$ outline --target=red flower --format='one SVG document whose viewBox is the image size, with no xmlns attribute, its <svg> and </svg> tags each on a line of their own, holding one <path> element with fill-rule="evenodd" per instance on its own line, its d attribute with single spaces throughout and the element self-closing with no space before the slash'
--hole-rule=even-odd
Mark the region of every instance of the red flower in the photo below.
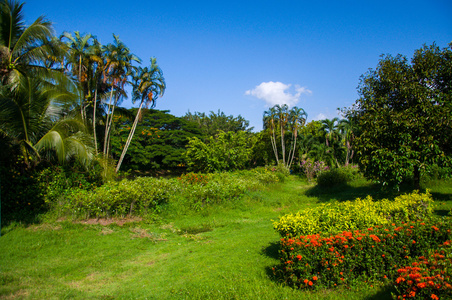
<svg viewBox="0 0 452 300">
<path fill-rule="evenodd" d="M 313 276 L 313 280 L 315 281 L 318 280 L 317 276 Z"/>
<path fill-rule="evenodd" d="M 297 255 L 297 259 L 300 260 L 302 259 L 302 256 L 301 255 Z"/>
<path fill-rule="evenodd" d="M 439 299 L 438 296 L 437 296 L 434 294 L 432 294 L 431 297 L 431 299 L 438 300 Z"/>
<path fill-rule="evenodd" d="M 418 283 L 417 286 L 419 288 L 424 288 L 428 285 L 424 282 L 420 282 L 422 283 Z"/>
<path fill-rule="evenodd" d="M 313 285 L 312 281 L 310 281 L 308 282 L 309 286 L 312 286 Z"/>
</svg>

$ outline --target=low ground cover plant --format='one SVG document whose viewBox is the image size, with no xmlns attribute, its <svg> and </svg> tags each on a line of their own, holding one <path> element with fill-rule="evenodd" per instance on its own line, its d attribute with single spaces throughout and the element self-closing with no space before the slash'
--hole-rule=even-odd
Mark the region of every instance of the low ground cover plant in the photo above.
<svg viewBox="0 0 452 300">
<path fill-rule="evenodd" d="M 337 233 L 345 230 L 362 229 L 377 225 L 390 224 L 396 222 L 405 222 L 413 220 L 431 218 L 433 210 L 433 201 L 430 192 L 422 193 L 416 192 L 399 196 L 392 200 L 384 199 L 375 202 L 370 195 L 364 199 L 359 198 L 353 201 L 337 202 L 333 202 L 321 205 L 314 208 L 302 210 L 294 214 L 288 214 L 273 222 L 274 229 L 279 232 L 282 237 L 316 234 L 321 232 L 326 233 Z"/>
<path fill-rule="evenodd" d="M 425 221 L 419 220 L 398 224 L 394 223 L 370 227 L 363 230 L 353 230 L 335 234 L 318 234 L 283 237 L 280 242 L 281 248 L 279 252 L 281 264 L 273 268 L 274 275 L 281 281 L 291 286 L 303 289 L 314 289 L 318 287 L 325 287 L 329 288 L 341 285 L 351 285 L 357 281 L 367 282 L 384 281 L 398 283 L 398 290 L 402 296 L 415 290 L 417 282 L 434 281 L 430 278 L 433 276 L 442 281 L 450 277 L 450 271 L 451 264 L 449 242 L 452 237 L 451 231 L 452 225 L 450 218 L 432 219 Z M 423 281 L 409 281 L 405 278 L 412 272 L 406 266 L 419 257 L 423 266 L 435 266 L 429 272 L 422 273 Z M 428 251 L 434 251 L 440 244 L 444 245 L 444 249 L 434 252 L 435 262 L 422 260 Z M 435 289 L 435 295 L 440 295 L 442 290 L 447 288 L 444 283 L 445 288 L 437 285 L 430 287 Z M 449 251 L 449 255 L 445 256 L 446 251 Z M 421 271 L 422 267 L 415 270 Z M 447 290 L 449 296 L 451 291 Z"/>
</svg>

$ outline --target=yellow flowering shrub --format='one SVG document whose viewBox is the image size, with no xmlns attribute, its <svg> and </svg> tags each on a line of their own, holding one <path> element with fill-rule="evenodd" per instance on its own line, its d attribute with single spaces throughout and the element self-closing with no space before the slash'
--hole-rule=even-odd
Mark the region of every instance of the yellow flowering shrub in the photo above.
<svg viewBox="0 0 452 300">
<path fill-rule="evenodd" d="M 361 229 L 376 225 L 381 225 L 398 221 L 404 222 L 414 220 L 427 218 L 432 215 L 433 209 L 433 200 L 429 192 L 421 193 L 416 191 L 412 193 L 399 196 L 392 200 L 384 199 L 375 202 L 370 195 L 363 199 L 358 198 L 354 201 L 334 202 L 321 205 L 317 207 L 303 210 L 293 214 L 288 214 L 273 222 L 274 229 L 278 231 L 282 236 L 293 236 L 314 234 L 321 233 L 334 233 L 352 229 Z"/>
</svg>

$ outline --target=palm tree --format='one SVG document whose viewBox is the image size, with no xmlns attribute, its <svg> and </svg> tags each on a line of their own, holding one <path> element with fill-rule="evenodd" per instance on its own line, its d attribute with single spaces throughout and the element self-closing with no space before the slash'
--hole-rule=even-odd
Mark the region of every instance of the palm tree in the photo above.
<svg viewBox="0 0 452 300">
<path fill-rule="evenodd" d="M 343 138 L 345 144 L 346 150 L 345 166 L 349 166 L 348 165 L 353 158 L 354 152 L 352 145 L 351 146 L 354 137 L 352 129 L 352 125 L 350 121 L 351 120 L 343 119 L 339 121 L 339 130 Z"/>
<path fill-rule="evenodd" d="M 285 147 L 285 136 L 286 126 L 289 120 L 288 104 L 284 104 L 282 105 L 276 105 L 276 109 L 278 118 L 278 123 L 280 131 L 281 145 L 282 151 L 281 149 L 282 155 L 283 165 L 286 165 L 285 152 L 286 152 Z"/>
<path fill-rule="evenodd" d="M 288 168 L 292 165 L 295 153 L 297 142 L 298 133 L 299 129 L 305 125 L 307 117 L 307 114 L 302 108 L 294 107 L 290 110 L 289 115 L 289 125 L 292 132 L 292 138 L 293 136 L 292 144 L 293 142 L 293 147 L 290 151 L 289 149 L 288 164 Z"/>
<path fill-rule="evenodd" d="M 285 167 L 290 168 L 294 158 L 296 150 L 298 133 L 299 129 L 305 124 L 307 116 L 306 112 L 302 108 L 294 107 L 289 110 L 288 105 L 284 104 L 285 105 L 276 105 L 264 112 L 263 122 L 264 120 L 264 129 L 269 131 L 272 145 L 272 148 L 276 158 L 277 163 L 282 163 Z M 286 146 L 285 135 L 288 130 L 292 135 L 291 145 L 286 159 Z M 278 128 L 281 142 L 281 151 L 282 159 L 279 158 L 278 153 L 278 148 L 276 142 L 276 132 Z"/>
<path fill-rule="evenodd" d="M 159 96 L 163 96 L 166 86 L 162 71 L 158 65 L 155 58 L 151 58 L 151 66 L 143 68 L 139 67 L 133 77 L 133 96 L 132 101 L 140 100 L 140 105 L 127 140 L 115 171 L 118 172 L 125 155 L 132 139 L 138 122 L 141 117 L 141 111 L 144 104 L 147 108 L 150 104 L 152 109 L 155 105 L 156 101 Z"/>
<path fill-rule="evenodd" d="M 270 134 L 270 136 L 272 147 L 275 157 L 277 163 L 279 163 L 279 159 L 277 147 L 276 142 L 275 130 L 276 128 L 275 124 L 276 120 L 276 107 L 274 106 L 269 109 L 269 110 L 264 112 L 263 120 L 264 126 L 264 130 L 268 130 Z"/>
<path fill-rule="evenodd" d="M 332 119 L 327 119 L 321 120 L 322 125 L 322 129 L 325 134 L 325 143 L 328 148 L 333 141 L 333 140 L 337 138 L 339 135 L 338 128 L 339 130 L 338 124 L 339 126 L 339 119 L 336 117 Z"/>
<path fill-rule="evenodd" d="M 15 89 L 19 84 L 22 76 L 31 75 L 45 79 L 52 79 L 56 70 L 49 68 L 46 63 L 50 60 L 55 61 L 61 57 L 62 53 L 60 46 L 53 37 L 53 30 L 50 22 L 45 20 L 43 16 L 40 17 L 28 27 L 24 23 L 22 14 L 23 4 L 20 4 L 16 1 L 10 1 L 4 0 L 0 2 L 0 77 L 2 85 L 9 85 L 10 89 Z"/>
<path fill-rule="evenodd" d="M 61 40 L 65 39 L 67 40 L 66 45 L 68 50 L 67 59 L 68 60 L 67 65 L 68 67 L 70 64 L 70 70 L 77 79 L 80 85 L 82 92 L 80 98 L 80 111 L 82 119 L 85 120 L 86 118 L 86 106 L 85 99 L 88 92 L 88 88 L 86 84 L 89 81 L 87 77 L 88 77 L 89 73 L 87 72 L 89 67 L 89 62 L 88 60 L 91 46 L 90 41 L 95 38 L 89 33 L 82 36 L 79 31 L 74 31 L 74 37 L 71 33 L 65 32 L 60 37 Z M 83 85 L 85 84 L 85 88 Z"/>
<path fill-rule="evenodd" d="M 24 24 L 22 13 L 23 5 L 15 1 L 2 0 L 0 4 L 0 55 L 1 59 L 0 72 L 0 132 L 18 146 L 24 158 L 25 163 L 29 166 L 31 157 L 39 157 L 43 151 L 56 153 L 60 161 L 73 156 L 80 158 L 86 163 L 90 160 L 90 151 L 85 134 L 81 130 L 84 125 L 74 119 L 67 118 L 63 119 L 63 112 L 67 107 L 71 107 L 75 97 L 76 88 L 59 68 L 53 68 L 56 62 L 62 59 L 61 43 L 54 37 L 51 23 L 40 17 L 28 27 Z"/>
<path fill-rule="evenodd" d="M 63 119 L 64 104 L 75 100 L 75 95 L 63 87 L 50 85 L 46 82 L 30 77 L 21 77 L 16 89 L 12 91 L 6 86 L 1 86 L 0 93 L 0 130 L 16 144 L 18 145 L 25 162 L 29 167 L 31 157 L 39 158 L 41 152 L 55 153 L 58 159 L 62 163 L 72 157 L 80 160 L 83 165 L 88 165 L 92 158 L 92 149 L 90 145 L 90 137 L 84 131 L 84 124 L 76 119 L 67 117 Z"/>
<path fill-rule="evenodd" d="M 110 133 L 112 125 L 114 110 L 121 96 L 126 96 L 124 89 L 125 84 L 128 82 L 128 76 L 130 75 L 133 68 L 132 63 L 134 61 L 140 63 L 141 61 L 138 57 L 131 53 L 129 48 L 119 39 L 119 37 L 113 34 L 114 39 L 114 43 L 106 45 L 103 50 L 106 58 L 106 77 L 109 81 L 111 86 L 110 94 L 110 98 L 106 114 L 107 118 L 105 127 L 104 146 L 103 151 L 105 159 L 107 158 L 109 149 Z M 113 92 L 116 91 L 115 99 L 113 105 L 112 104 Z"/>
</svg>

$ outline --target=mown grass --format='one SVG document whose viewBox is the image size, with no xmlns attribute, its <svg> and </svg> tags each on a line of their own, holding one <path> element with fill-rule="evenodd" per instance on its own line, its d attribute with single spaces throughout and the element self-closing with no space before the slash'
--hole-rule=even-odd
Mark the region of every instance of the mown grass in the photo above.
<svg viewBox="0 0 452 300">
<path fill-rule="evenodd" d="M 201 212 L 182 214 L 170 208 L 160 215 L 120 225 L 113 223 L 106 225 L 77 223 L 62 220 L 45 222 L 27 227 L 13 224 L 3 229 L 0 241 L 0 299 L 7 299 L 390 299 L 389 287 L 361 285 L 352 289 L 324 290 L 313 292 L 300 291 L 280 285 L 272 276 L 271 267 L 278 264 L 278 234 L 273 230 L 271 221 L 286 213 L 317 205 L 329 199 L 348 200 L 380 192 L 364 180 L 337 189 L 319 191 L 299 178 L 292 177 L 281 184 L 269 186 L 262 191 L 250 192 L 240 200 L 205 208 Z M 438 212 L 451 210 L 452 206 L 452 189 L 449 181 L 431 184 L 433 197 L 438 196 Z"/>
</svg>

